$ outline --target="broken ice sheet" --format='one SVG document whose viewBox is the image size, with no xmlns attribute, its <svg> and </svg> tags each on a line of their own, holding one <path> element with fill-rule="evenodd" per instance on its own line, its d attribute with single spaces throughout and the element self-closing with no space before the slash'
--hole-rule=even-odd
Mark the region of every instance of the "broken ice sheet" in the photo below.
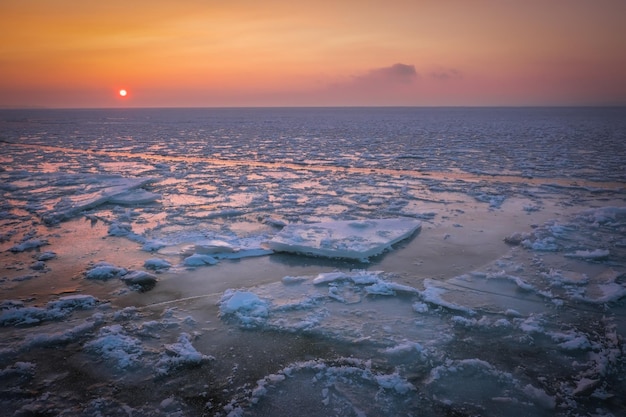
<svg viewBox="0 0 626 417">
<path fill-rule="evenodd" d="M 115 175 L 98 174 L 50 173 L 43 174 L 32 172 L 28 174 L 31 178 L 30 182 L 25 183 L 17 181 L 12 182 L 15 186 L 12 192 L 12 197 L 17 201 L 32 208 L 47 224 L 54 224 L 69 219 L 84 211 L 115 200 L 116 204 L 145 204 L 153 202 L 161 196 L 140 188 L 154 181 L 154 178 L 132 178 Z"/>
<path fill-rule="evenodd" d="M 365 261 L 390 249 L 392 245 L 411 236 L 421 228 L 421 221 L 409 218 L 396 218 L 394 219 L 384 219 L 352 221 L 336 221 L 308 224 L 296 224 L 288 225 L 267 243 L 271 249 L 278 252 L 285 252 L 300 253 L 315 256 L 351 259 Z"/>
<path fill-rule="evenodd" d="M 322 335 L 344 341 L 371 343 L 376 346 L 388 347 L 403 343 L 408 339 L 420 342 L 427 346 L 433 341 L 445 340 L 450 324 L 437 315 L 423 314 L 419 317 L 420 325 L 416 326 L 412 302 L 422 294 L 418 289 L 395 282 L 384 272 L 359 270 L 347 272 L 330 272 L 308 277 L 287 277 L 279 282 L 257 287 L 253 291 L 241 290 L 226 290 L 220 302 L 221 317 L 224 321 L 246 328 L 274 330 L 290 332 L 304 332 Z"/>
<path fill-rule="evenodd" d="M 296 398 L 305 408 L 299 411 L 304 415 L 319 415 L 322 409 L 331 407 L 335 415 L 403 415 L 409 409 L 420 413 L 427 405 L 413 394 L 416 390 L 415 386 L 397 373 L 382 373 L 372 368 L 371 361 L 364 361 L 352 358 L 340 358 L 329 363 L 319 360 L 293 363 L 274 374 L 268 375 L 257 381 L 256 387 L 250 391 L 249 397 L 238 403 L 232 402 L 227 410 L 231 410 L 231 415 L 249 416 L 256 415 L 283 415 L 285 398 Z"/>
</svg>

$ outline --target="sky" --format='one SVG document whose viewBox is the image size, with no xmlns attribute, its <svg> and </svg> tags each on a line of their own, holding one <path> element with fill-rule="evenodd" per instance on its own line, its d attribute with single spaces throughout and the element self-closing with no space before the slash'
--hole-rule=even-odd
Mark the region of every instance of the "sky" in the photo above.
<svg viewBox="0 0 626 417">
<path fill-rule="evenodd" d="M 0 107 L 204 107 L 257 106 L 502 106 L 553 105 L 626 105 L 626 1 L 622 0 L 269 0 L 116 0 L 96 1 L 74 0 L 0 0 Z M 125 98 L 119 95 L 120 89 L 128 90 Z"/>
</svg>

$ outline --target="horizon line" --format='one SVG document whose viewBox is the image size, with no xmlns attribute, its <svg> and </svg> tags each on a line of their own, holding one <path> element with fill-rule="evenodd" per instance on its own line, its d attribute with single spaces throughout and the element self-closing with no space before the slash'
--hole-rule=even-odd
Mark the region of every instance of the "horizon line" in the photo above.
<svg viewBox="0 0 626 417">
<path fill-rule="evenodd" d="M 404 108 L 408 109 L 413 108 L 417 109 L 420 108 L 489 108 L 622 108 L 626 107 L 626 103 L 622 104 L 549 104 L 501 105 L 395 105 L 291 105 L 277 105 L 265 106 L 261 105 L 253 106 L 152 106 L 109 106 L 93 107 L 89 106 L 81 107 L 58 107 L 31 105 L 20 106 L 4 105 L 0 105 L 0 110 L 122 110 L 145 109 L 255 109 L 339 109 L 360 108 L 364 109 L 387 108 Z"/>
</svg>

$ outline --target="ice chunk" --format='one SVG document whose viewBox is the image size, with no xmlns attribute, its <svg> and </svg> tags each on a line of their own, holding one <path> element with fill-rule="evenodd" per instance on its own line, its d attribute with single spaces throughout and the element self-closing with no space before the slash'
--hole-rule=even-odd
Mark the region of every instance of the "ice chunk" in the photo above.
<svg viewBox="0 0 626 417">
<path fill-rule="evenodd" d="M 385 219 L 358 221 L 334 221 L 321 223 L 288 225 L 267 243 L 271 249 L 278 252 L 289 252 L 315 256 L 352 259 L 365 261 L 369 258 L 380 254 L 390 249 L 392 245 L 413 235 L 421 226 L 421 221 L 407 218 L 397 218 L 395 219 Z"/>
<path fill-rule="evenodd" d="M 72 295 L 63 297 L 55 301 L 51 301 L 47 303 L 46 308 L 34 307 L 24 307 L 23 304 L 15 303 L 7 303 L 8 308 L 0 313 L 0 326 L 17 325 L 28 325 L 37 324 L 44 321 L 57 320 L 66 317 L 75 310 L 82 310 L 91 309 L 95 307 L 98 301 L 95 297 L 88 295 Z"/>
<path fill-rule="evenodd" d="M 131 224 L 127 223 L 119 222 L 115 222 L 111 223 L 108 230 L 108 234 L 111 236 L 123 237 L 128 235 L 132 232 L 132 228 Z"/>
<path fill-rule="evenodd" d="M 412 287 L 392 282 L 380 280 L 380 281 L 374 284 L 364 287 L 366 293 L 373 295 L 396 295 L 396 292 L 405 293 L 409 293 L 418 294 L 420 291 Z M 355 281 L 355 283 L 359 283 Z"/>
<path fill-rule="evenodd" d="M 46 269 L 46 265 L 45 262 L 41 261 L 36 261 L 29 266 L 30 268 L 31 269 L 37 271 L 42 271 Z"/>
<path fill-rule="evenodd" d="M 113 278 L 120 277 L 126 274 L 127 270 L 123 268 L 117 267 L 109 263 L 105 262 L 99 262 L 93 266 L 90 270 L 86 272 L 85 276 L 87 279 L 102 280 L 107 280 Z"/>
<path fill-rule="evenodd" d="M 578 250 L 574 252 L 564 254 L 565 257 L 580 259 L 591 261 L 606 260 L 609 256 L 610 252 L 606 249 L 596 249 L 594 250 Z"/>
<path fill-rule="evenodd" d="M 446 289 L 436 286 L 436 281 L 427 278 L 424 282 L 425 288 L 420 294 L 423 301 L 443 307 L 451 310 L 463 312 L 467 314 L 474 315 L 475 311 L 468 307 L 463 306 L 444 300 L 441 296 L 447 292 Z"/>
<path fill-rule="evenodd" d="M 120 202 L 143 203 L 147 195 L 142 193 L 134 195 L 141 197 L 133 199 L 133 191 L 155 180 L 151 178 L 130 178 L 113 175 L 97 175 L 46 173 L 46 182 L 52 186 L 59 188 L 64 197 L 51 209 L 40 214 L 47 224 L 55 224 L 73 217 L 82 211 L 87 210 L 108 202 L 118 197 Z"/>
<path fill-rule="evenodd" d="M 227 290 L 220 301 L 220 314 L 224 317 L 233 316 L 237 318 L 243 327 L 254 327 L 264 322 L 269 314 L 269 303 L 260 299 L 256 294 L 246 291 L 241 291 Z"/>
<path fill-rule="evenodd" d="M 542 275 L 550 281 L 551 285 L 555 286 L 570 285 L 585 285 L 589 283 L 589 277 L 585 274 L 573 271 L 564 271 L 555 269 L 551 269 L 548 273 L 542 273 Z"/>
<path fill-rule="evenodd" d="M 308 277 L 304 276 L 286 276 L 281 279 L 282 283 L 287 285 L 292 284 L 298 284 L 303 282 L 304 281 L 308 280 Z"/>
<path fill-rule="evenodd" d="M 125 275 L 120 278 L 129 286 L 134 286 L 138 287 L 142 291 L 146 291 L 153 288 L 156 284 L 157 280 L 156 276 L 145 271 L 138 270 L 131 272 Z"/>
<path fill-rule="evenodd" d="M 592 348 L 591 344 L 588 339 L 585 335 L 574 331 L 568 332 L 555 332 L 549 333 L 553 340 L 558 343 L 558 345 L 561 349 L 568 350 L 587 350 Z"/>
<path fill-rule="evenodd" d="M 9 367 L 0 370 L 0 378 L 4 379 L 8 377 L 16 375 L 22 377 L 32 377 L 35 373 L 36 365 L 30 362 L 17 362 Z"/>
<path fill-rule="evenodd" d="M 235 247 L 227 242 L 219 240 L 211 240 L 209 241 L 196 243 L 194 249 L 195 249 L 195 253 L 200 254 L 232 253 L 238 252 L 239 248 Z"/>
<path fill-rule="evenodd" d="M 76 294 L 62 297 L 55 301 L 52 301 L 47 304 L 47 308 L 52 309 L 90 309 L 95 307 L 98 301 L 96 298 L 90 295 L 80 294 Z"/>
<path fill-rule="evenodd" d="M 209 255 L 201 254 L 194 254 L 184 259 L 184 264 L 186 266 L 191 267 L 211 265 L 214 265 L 218 263 L 218 260 L 213 257 Z"/>
<path fill-rule="evenodd" d="M 22 346 L 22 349 L 31 349 L 37 347 L 58 347 L 58 346 L 78 341 L 83 336 L 93 331 L 97 324 L 97 321 L 86 321 L 71 328 L 59 332 L 47 333 L 40 333 L 40 332 L 28 336 Z"/>
<path fill-rule="evenodd" d="M 163 242 L 159 240 L 153 240 L 145 242 L 145 243 L 141 249 L 147 252 L 155 252 L 162 248 L 166 246 L 166 243 Z"/>
<path fill-rule="evenodd" d="M 535 387 L 531 384 L 527 384 L 524 388 L 523 391 L 534 403 L 543 408 L 553 410 L 556 405 L 556 401 L 554 397 L 547 394 L 543 389 Z"/>
<path fill-rule="evenodd" d="M 608 303 L 617 301 L 626 296 L 626 287 L 618 283 L 610 283 L 590 285 L 584 297 L 574 297 L 574 298 L 583 300 L 592 303 Z"/>
<path fill-rule="evenodd" d="M 522 233 L 516 232 L 504 238 L 505 243 L 513 245 L 519 245 L 525 240 L 531 239 L 531 235 L 528 233 Z"/>
<path fill-rule="evenodd" d="M 521 244 L 524 248 L 529 249 L 536 251 L 551 252 L 559 251 L 559 247 L 554 237 L 550 236 L 545 238 L 541 239 L 534 240 L 528 239 L 522 241 Z"/>
<path fill-rule="evenodd" d="M 201 364 L 202 362 L 214 359 L 215 357 L 204 355 L 196 350 L 191 343 L 189 334 L 183 332 L 178 339 L 177 343 L 165 345 L 165 352 L 161 354 L 160 358 L 156 365 L 158 374 L 165 375 L 169 373 L 172 369 L 184 366 L 192 366 Z"/>
<path fill-rule="evenodd" d="M 15 253 L 22 252 L 38 248 L 45 245 L 48 245 L 48 242 L 46 240 L 33 238 L 25 241 L 10 248 L 10 251 Z"/>
<path fill-rule="evenodd" d="M 293 399 L 297 398 L 299 403 L 308 404 L 303 415 L 330 415 L 362 416 L 407 415 L 407 407 L 420 410 L 415 397 L 409 394 L 416 391 L 416 387 L 404 377 L 397 372 L 386 374 L 371 370 L 371 361 L 363 361 L 352 358 L 338 358 L 327 364 L 320 360 L 294 363 L 282 369 L 278 373 L 268 375 L 258 381 L 256 387 L 249 390 L 249 398 L 244 402 L 240 403 L 233 401 L 224 408 L 230 416 L 267 415 L 283 415 L 285 410 L 293 410 Z"/>
<path fill-rule="evenodd" d="M 105 359 L 116 363 L 117 367 L 123 369 L 134 367 L 141 363 L 140 358 L 144 351 L 141 341 L 124 333 L 123 329 L 120 325 L 104 326 L 99 333 L 98 338 L 85 344 L 84 348 L 88 351 L 96 353 L 100 355 Z"/>
<path fill-rule="evenodd" d="M 157 200 L 161 197 L 159 194 L 153 193 L 143 189 L 132 189 L 127 191 L 114 195 L 110 197 L 108 202 L 114 204 L 128 205 L 143 204 L 151 203 Z"/>
<path fill-rule="evenodd" d="M 321 273 L 313 279 L 313 284 L 318 285 L 342 280 L 346 280 L 350 279 L 350 274 L 343 272 L 337 271 L 335 272 L 325 273 Z"/>
<path fill-rule="evenodd" d="M 167 269 L 171 267 L 171 263 L 166 260 L 158 258 L 153 258 L 146 260 L 144 263 L 144 267 L 150 269 L 156 270 Z"/>
<path fill-rule="evenodd" d="M 57 255 L 55 252 L 51 251 L 47 251 L 39 254 L 36 258 L 39 261 L 47 261 L 53 259 L 57 257 Z"/>
<path fill-rule="evenodd" d="M 601 380 L 597 379 L 592 379 L 584 377 L 577 382 L 576 387 L 573 392 L 574 395 L 586 395 L 590 394 L 593 390 L 601 384 Z"/>
</svg>

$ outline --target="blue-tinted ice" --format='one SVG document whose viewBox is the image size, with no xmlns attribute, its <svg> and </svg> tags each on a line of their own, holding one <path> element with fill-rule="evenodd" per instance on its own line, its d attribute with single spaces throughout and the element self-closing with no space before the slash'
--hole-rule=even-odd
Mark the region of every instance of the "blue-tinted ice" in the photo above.
<svg viewBox="0 0 626 417">
<path fill-rule="evenodd" d="M 626 275 L 626 174 L 624 170 L 626 117 L 623 109 L 345 109 L 179 109 L 2 111 L 0 170 L 0 391 L 0 408 L 12 416 L 46 411 L 61 415 L 328 415 L 547 415 L 618 415 L 623 412 Z"/>
</svg>

